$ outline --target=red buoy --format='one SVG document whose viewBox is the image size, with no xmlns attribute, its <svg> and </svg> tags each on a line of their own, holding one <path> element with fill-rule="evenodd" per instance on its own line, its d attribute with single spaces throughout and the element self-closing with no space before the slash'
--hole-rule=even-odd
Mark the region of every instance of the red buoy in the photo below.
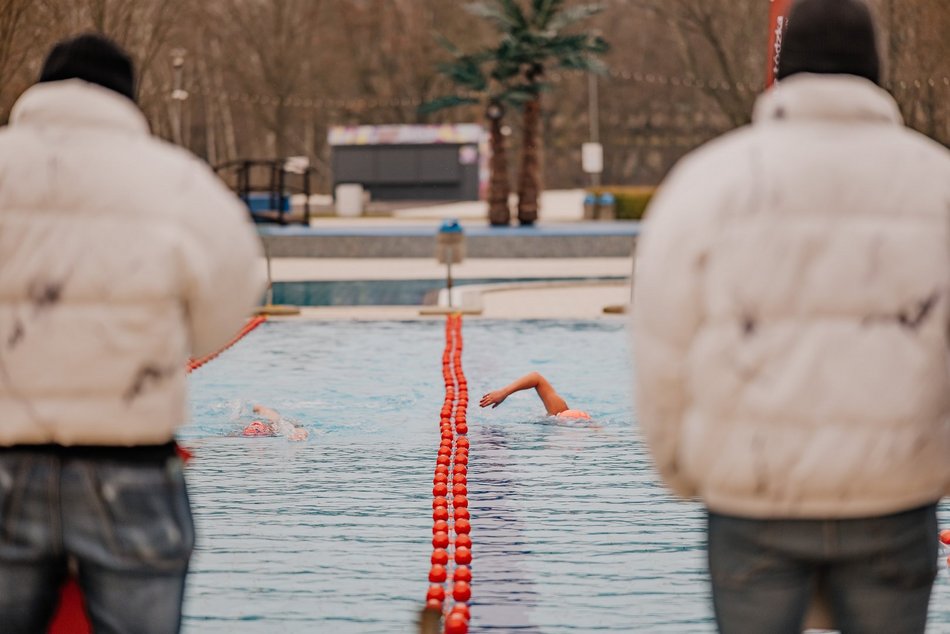
<svg viewBox="0 0 950 634">
<path fill-rule="evenodd" d="M 468 623 L 464 616 L 459 612 L 452 612 L 445 618 L 445 634 L 468 634 Z"/>
<path fill-rule="evenodd" d="M 460 614 L 464 617 L 466 621 L 470 621 L 470 612 L 468 607 L 466 603 L 457 603 L 452 607 L 451 613 L 456 613 Z"/>
<path fill-rule="evenodd" d="M 472 548 L 472 541 L 471 537 L 467 534 L 463 533 L 464 534 L 457 534 L 454 542 L 456 547 L 461 547 Z"/>
<path fill-rule="evenodd" d="M 447 551 L 443 548 L 434 549 L 431 559 L 431 564 L 445 565 L 448 563 L 449 559 Z"/>
<path fill-rule="evenodd" d="M 464 602 L 469 600 L 471 596 L 471 588 L 468 582 L 462 581 L 458 581 L 454 584 L 452 593 L 456 601 Z"/>
<path fill-rule="evenodd" d="M 433 521 L 443 521 L 447 520 L 449 516 L 448 510 L 445 506 L 441 506 L 434 509 L 433 514 Z"/>
<path fill-rule="evenodd" d="M 468 565 L 472 562 L 472 557 L 471 550 L 466 547 L 459 547 L 455 549 L 454 558 L 456 563 L 460 565 Z"/>
<path fill-rule="evenodd" d="M 449 535 L 445 532 L 438 532 L 433 535 L 432 542 L 433 547 L 438 549 L 439 548 L 443 549 L 448 547 L 449 543 Z"/>
<path fill-rule="evenodd" d="M 433 534 L 440 532 L 448 533 L 448 524 L 446 520 L 440 520 L 435 520 L 433 527 Z"/>
<path fill-rule="evenodd" d="M 457 534 L 466 534 L 470 533 L 471 529 L 471 525 L 468 519 L 457 518 L 454 525 L 454 529 Z"/>
<path fill-rule="evenodd" d="M 427 594 L 427 600 L 431 600 L 434 599 L 439 601 L 443 601 L 445 597 L 445 590 L 443 586 L 434 584 L 429 587 Z"/>
<path fill-rule="evenodd" d="M 453 576 L 453 581 L 457 582 L 460 581 L 471 582 L 472 578 L 471 570 L 469 567 L 462 565 L 456 567 Z"/>
<path fill-rule="evenodd" d="M 433 584 L 438 583 L 442 583 L 446 581 L 447 577 L 447 572 L 445 566 L 440 564 L 436 564 L 431 567 L 429 574 L 429 579 Z"/>
</svg>

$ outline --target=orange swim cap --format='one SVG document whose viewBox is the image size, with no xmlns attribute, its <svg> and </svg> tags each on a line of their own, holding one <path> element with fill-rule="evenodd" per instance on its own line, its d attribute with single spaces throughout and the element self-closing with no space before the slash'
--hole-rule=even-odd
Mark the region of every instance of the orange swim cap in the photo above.
<svg viewBox="0 0 950 634">
<path fill-rule="evenodd" d="M 559 418 L 571 419 L 576 420 L 590 420 L 591 416 L 587 413 L 583 411 L 579 410 L 570 409 L 561 412 L 556 415 Z"/>
<path fill-rule="evenodd" d="M 266 424 L 259 420 L 254 420 L 245 427 L 241 435 L 248 437 L 269 436 L 274 435 L 269 425 Z"/>
</svg>

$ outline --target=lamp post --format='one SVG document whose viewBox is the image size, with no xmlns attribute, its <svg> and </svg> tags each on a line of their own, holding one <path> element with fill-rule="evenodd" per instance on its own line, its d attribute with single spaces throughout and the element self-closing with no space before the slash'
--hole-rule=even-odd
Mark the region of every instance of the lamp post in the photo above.
<svg viewBox="0 0 950 634">
<path fill-rule="evenodd" d="M 183 145 L 183 107 L 184 103 L 188 98 L 188 93 L 183 87 L 183 69 L 187 52 L 184 48 L 176 48 L 171 51 L 174 74 L 174 87 L 170 97 L 175 103 L 173 113 L 173 141 L 178 145 Z"/>
</svg>

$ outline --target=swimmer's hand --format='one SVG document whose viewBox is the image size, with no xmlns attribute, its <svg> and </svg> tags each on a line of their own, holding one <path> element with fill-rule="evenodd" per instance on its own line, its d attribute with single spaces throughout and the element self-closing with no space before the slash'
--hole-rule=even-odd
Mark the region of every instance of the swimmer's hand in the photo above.
<svg viewBox="0 0 950 634">
<path fill-rule="evenodd" d="M 480 402 L 480 407 L 484 408 L 490 405 L 495 408 L 505 400 L 509 394 L 506 390 L 495 390 L 484 395 Z"/>
</svg>

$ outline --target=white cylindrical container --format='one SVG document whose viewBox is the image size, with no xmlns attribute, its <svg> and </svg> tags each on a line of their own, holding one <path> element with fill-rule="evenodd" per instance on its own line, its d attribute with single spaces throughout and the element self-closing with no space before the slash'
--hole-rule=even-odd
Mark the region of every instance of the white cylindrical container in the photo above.
<svg viewBox="0 0 950 634">
<path fill-rule="evenodd" d="M 359 184 L 339 184 L 336 188 L 336 212 L 338 216 L 345 217 L 357 217 L 363 214 L 363 186 Z"/>
</svg>

